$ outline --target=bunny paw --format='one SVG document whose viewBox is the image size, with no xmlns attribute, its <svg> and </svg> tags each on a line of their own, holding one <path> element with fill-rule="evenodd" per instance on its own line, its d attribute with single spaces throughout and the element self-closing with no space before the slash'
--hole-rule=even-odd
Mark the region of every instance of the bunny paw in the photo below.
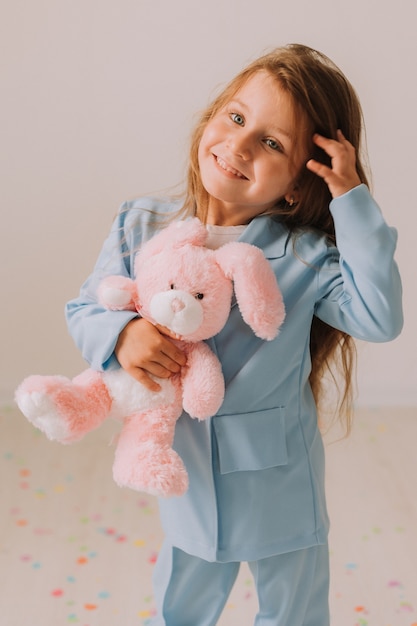
<svg viewBox="0 0 417 626">
<path fill-rule="evenodd" d="M 183 495 L 188 490 L 188 475 L 182 460 L 173 449 L 155 450 L 148 447 L 137 452 L 134 458 L 128 460 L 117 455 L 113 468 L 114 481 L 120 486 L 146 492 L 152 495 L 166 497 Z"/>
<path fill-rule="evenodd" d="M 65 442 L 70 438 L 71 434 L 67 421 L 59 415 L 56 404 L 51 396 L 46 392 L 36 388 L 35 380 L 27 380 L 18 389 L 16 393 L 16 400 L 20 410 L 33 425 L 40 430 L 51 440 Z"/>
</svg>

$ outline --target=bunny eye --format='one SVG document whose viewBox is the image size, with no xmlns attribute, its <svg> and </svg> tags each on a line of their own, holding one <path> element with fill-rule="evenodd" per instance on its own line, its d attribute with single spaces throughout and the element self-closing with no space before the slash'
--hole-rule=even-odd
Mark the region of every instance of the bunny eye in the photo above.
<svg viewBox="0 0 417 626">
<path fill-rule="evenodd" d="M 175 289 L 175 284 L 171 283 L 173 284 L 170 284 L 170 289 L 173 290 Z"/>
<path fill-rule="evenodd" d="M 195 298 L 199 300 L 202 300 L 204 298 L 204 294 L 202 293 L 197 293 L 196 295 L 195 293 Z"/>
</svg>

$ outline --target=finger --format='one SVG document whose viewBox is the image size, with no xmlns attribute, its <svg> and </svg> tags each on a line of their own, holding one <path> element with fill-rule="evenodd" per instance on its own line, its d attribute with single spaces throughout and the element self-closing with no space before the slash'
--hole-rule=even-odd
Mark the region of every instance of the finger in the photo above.
<svg viewBox="0 0 417 626">
<path fill-rule="evenodd" d="M 186 356 L 181 352 L 179 352 L 175 359 L 168 355 L 162 352 L 155 357 L 150 367 L 154 366 L 153 367 L 151 373 L 159 376 L 163 375 L 159 372 L 166 370 L 168 376 L 169 375 L 179 372 L 182 366 L 186 364 Z M 153 371 L 156 366 L 157 371 Z"/>
<path fill-rule="evenodd" d="M 144 370 L 140 368 L 131 368 L 128 370 L 126 370 L 132 377 L 144 386 L 151 391 L 155 392 L 159 392 L 161 390 L 161 386 Z"/>
<path fill-rule="evenodd" d="M 337 132 L 337 139 L 330 139 L 317 134 L 313 136 L 314 143 L 328 154 L 332 159 L 337 158 L 344 157 L 350 160 L 354 158 L 355 152 L 355 148 L 344 136 L 340 128 Z"/>
<path fill-rule="evenodd" d="M 313 142 L 319 147 L 327 153 L 331 158 L 335 157 L 339 155 L 341 151 L 345 149 L 345 147 L 340 141 L 333 139 L 328 138 L 318 134 L 313 134 Z"/>
<path fill-rule="evenodd" d="M 173 339 L 179 340 L 179 336 L 161 326 L 156 326 L 157 329 L 162 333 L 164 337 L 170 337 L 170 339 L 163 339 L 161 342 L 161 346 L 160 348 L 161 354 L 168 358 L 171 361 L 180 366 L 186 365 L 186 356 L 184 352 L 176 345 L 170 340 Z M 164 332 L 165 329 L 170 333 L 169 335 Z M 164 360 L 164 364 L 168 366 L 168 362 Z M 172 371 L 178 371 L 176 369 Z"/>
<path fill-rule="evenodd" d="M 337 129 L 337 139 L 342 143 L 346 143 L 347 141 L 347 140 L 344 135 L 341 129 Z"/>
<path fill-rule="evenodd" d="M 154 324 L 155 328 L 162 334 L 176 340 L 180 340 L 182 336 L 178 334 L 173 332 L 173 331 L 166 327 L 159 324 Z"/>
<path fill-rule="evenodd" d="M 162 348 L 161 354 L 161 363 L 166 367 L 172 371 L 176 372 L 180 368 L 186 364 L 187 360 L 185 353 L 173 344 L 171 342 Z"/>
<path fill-rule="evenodd" d="M 328 179 L 328 177 L 332 175 L 333 170 L 329 167 L 322 163 L 313 159 L 311 159 L 306 163 L 306 167 L 315 174 L 324 179 Z"/>
<path fill-rule="evenodd" d="M 347 147 L 349 147 L 349 146 L 353 148 L 353 146 L 349 140 L 345 137 L 341 129 L 337 129 L 337 138 L 339 142 Z"/>
</svg>

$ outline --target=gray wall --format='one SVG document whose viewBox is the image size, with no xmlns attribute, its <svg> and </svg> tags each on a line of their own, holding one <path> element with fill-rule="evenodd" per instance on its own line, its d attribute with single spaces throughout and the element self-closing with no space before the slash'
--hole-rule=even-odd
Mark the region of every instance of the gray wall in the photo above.
<svg viewBox="0 0 417 626">
<path fill-rule="evenodd" d="M 85 366 L 65 328 L 63 304 L 78 293 L 79 286 L 91 269 L 118 206 L 124 200 L 143 193 L 156 192 L 182 180 L 189 134 L 196 112 L 205 105 L 221 84 L 229 80 L 242 66 L 271 47 L 299 41 L 322 50 L 340 65 L 360 93 L 367 123 L 368 146 L 374 177 L 374 193 L 389 223 L 399 229 L 398 259 L 404 280 L 406 325 L 403 335 L 392 344 L 360 346 L 359 390 L 361 404 L 417 404 L 416 328 L 417 306 L 414 249 L 417 223 L 414 187 L 416 179 L 416 14 L 414 0 L 387 4 L 368 0 L 335 1 L 221 0 L 163 0 L 3 0 L 0 8 L 1 74 L 1 224 L 0 237 L 1 307 L 0 344 L 1 363 L 0 400 L 8 402 L 16 385 L 29 373 L 58 373 L 73 376 Z"/>
</svg>

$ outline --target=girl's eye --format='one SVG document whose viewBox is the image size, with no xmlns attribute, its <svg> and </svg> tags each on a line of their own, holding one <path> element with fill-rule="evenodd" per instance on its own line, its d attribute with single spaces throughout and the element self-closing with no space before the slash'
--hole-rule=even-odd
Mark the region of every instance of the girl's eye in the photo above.
<svg viewBox="0 0 417 626">
<path fill-rule="evenodd" d="M 271 138 L 269 138 L 265 140 L 266 145 L 270 147 L 271 149 L 282 152 L 283 150 L 281 145 L 275 140 Z"/>
<path fill-rule="evenodd" d="M 244 124 L 244 120 L 243 116 L 237 113 L 231 113 L 230 116 L 233 122 L 239 125 L 243 126 Z"/>
</svg>

